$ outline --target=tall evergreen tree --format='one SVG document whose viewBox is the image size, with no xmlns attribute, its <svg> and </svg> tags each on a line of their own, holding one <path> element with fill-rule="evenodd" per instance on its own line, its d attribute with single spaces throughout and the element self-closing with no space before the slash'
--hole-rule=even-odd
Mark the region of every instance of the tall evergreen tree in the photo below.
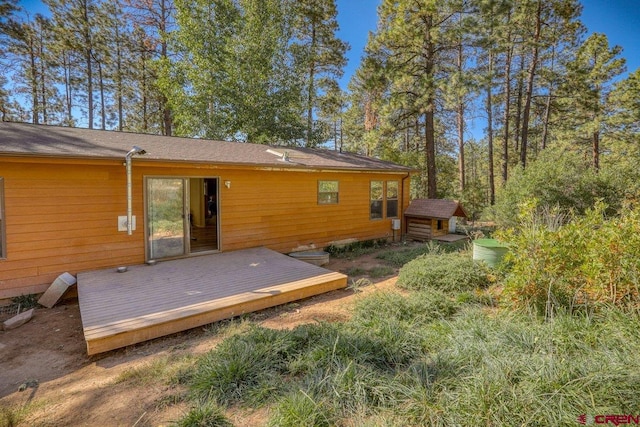
<svg viewBox="0 0 640 427">
<path fill-rule="evenodd" d="M 612 88 L 613 79 L 622 73 L 625 69 L 625 59 L 619 57 L 622 50 L 619 46 L 610 47 L 606 35 L 599 33 L 593 33 L 577 50 L 575 58 L 568 66 L 568 72 L 569 78 L 565 87 L 567 97 L 566 102 L 571 103 L 564 112 L 569 120 L 565 120 L 567 133 L 578 142 L 586 143 L 591 146 L 592 165 L 595 171 L 599 171 L 602 133 L 607 118 L 605 115 L 607 100 Z"/>
<path fill-rule="evenodd" d="M 146 61 L 144 75 L 146 80 L 145 99 L 147 112 L 144 116 L 147 121 L 157 117 L 159 121 L 155 123 L 147 122 L 145 129 L 153 129 L 164 135 L 173 135 L 173 112 L 170 105 L 171 103 L 157 81 L 159 77 L 174 60 L 169 44 L 172 31 L 175 30 L 175 20 L 176 8 L 173 0 L 148 0 L 144 1 L 130 0 L 123 0 L 123 4 L 126 14 L 134 29 L 139 28 L 144 32 L 144 45 L 138 45 L 139 49 L 144 47 L 146 51 L 144 55 Z M 150 114 L 149 109 L 158 106 L 157 114 Z M 189 5 L 184 2 L 184 8 L 188 9 Z M 194 8 L 198 7 L 198 2 L 194 2 Z"/>
<path fill-rule="evenodd" d="M 427 196 L 431 198 L 437 197 L 436 159 L 436 103 L 439 87 L 444 81 L 442 57 L 451 49 L 445 34 L 452 24 L 457 11 L 455 3 L 430 0 L 411 1 L 407 0 L 384 0 L 379 8 L 379 25 L 373 40 L 373 48 L 384 56 L 385 70 L 390 81 L 389 91 L 390 107 L 395 113 L 389 118 L 397 125 L 406 124 L 413 122 L 420 123 L 423 133 L 427 182 Z"/>
<path fill-rule="evenodd" d="M 55 57 L 50 48 L 52 44 L 53 34 L 51 23 L 48 19 L 41 15 L 37 15 L 32 20 L 28 15 L 22 20 L 13 20 L 6 33 L 10 36 L 8 46 L 8 54 L 12 61 L 13 67 L 12 77 L 14 93 L 22 95 L 29 103 L 30 121 L 35 124 L 60 123 L 61 104 L 57 86 L 56 75 Z"/>
<path fill-rule="evenodd" d="M 8 32 L 14 15 L 19 9 L 17 5 L 17 0 L 0 0 L 0 120 L 4 121 L 8 119 L 10 107 L 9 92 L 5 87 L 8 83 L 7 75 L 8 73 L 7 54 L 6 47 L 9 46 L 9 39 Z"/>
<path fill-rule="evenodd" d="M 96 76 L 96 58 L 97 52 L 96 48 L 95 31 L 99 26 L 101 18 L 98 13 L 98 3 L 94 0 L 44 0 L 53 15 L 54 27 L 58 33 L 61 41 L 79 61 L 73 64 L 79 67 L 80 72 L 77 74 L 82 74 L 82 80 L 75 92 L 83 97 L 86 103 L 83 110 L 87 116 L 87 124 L 90 129 L 94 128 L 95 100 Z"/>
<path fill-rule="evenodd" d="M 349 48 L 348 44 L 338 38 L 336 34 L 339 28 L 337 20 L 337 11 L 335 0 L 299 0 L 293 3 L 293 31 L 294 42 L 292 47 L 299 75 L 304 76 L 305 94 L 305 107 L 306 123 L 305 142 L 306 146 L 314 146 L 321 142 L 314 132 L 314 121 L 321 96 L 331 88 L 333 82 L 343 74 L 343 68 L 346 64 L 346 52 Z"/>
</svg>

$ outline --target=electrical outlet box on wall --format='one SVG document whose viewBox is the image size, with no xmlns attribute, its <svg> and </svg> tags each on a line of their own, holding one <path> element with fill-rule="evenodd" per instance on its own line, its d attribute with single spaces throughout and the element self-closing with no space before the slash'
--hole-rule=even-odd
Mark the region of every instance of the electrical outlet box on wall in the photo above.
<svg viewBox="0 0 640 427">
<path fill-rule="evenodd" d="M 125 215 L 123 216 L 118 216 L 118 231 L 127 231 L 127 216 Z M 136 215 L 132 216 L 132 230 L 136 230 Z"/>
</svg>

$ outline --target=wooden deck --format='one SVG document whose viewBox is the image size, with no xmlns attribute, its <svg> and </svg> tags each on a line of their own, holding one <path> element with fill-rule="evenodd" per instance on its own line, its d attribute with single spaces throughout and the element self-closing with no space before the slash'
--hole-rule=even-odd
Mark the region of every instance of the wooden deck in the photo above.
<svg viewBox="0 0 640 427">
<path fill-rule="evenodd" d="M 153 266 L 144 265 L 130 266 L 127 272 L 119 273 L 114 269 L 94 271 L 78 274 L 78 296 L 88 355 L 92 355 L 200 326 L 223 319 L 301 299 L 345 287 L 347 283 L 347 276 L 312 265 L 264 248 L 254 248 L 245 250 L 160 262 Z"/>
</svg>

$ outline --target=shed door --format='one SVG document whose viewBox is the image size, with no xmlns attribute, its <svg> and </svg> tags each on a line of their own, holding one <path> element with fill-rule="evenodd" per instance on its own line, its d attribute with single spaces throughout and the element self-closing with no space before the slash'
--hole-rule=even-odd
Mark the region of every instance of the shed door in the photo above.
<svg viewBox="0 0 640 427">
<path fill-rule="evenodd" d="M 185 237 L 186 229 L 185 200 L 186 202 L 185 180 L 180 178 L 147 178 L 147 219 L 149 246 L 149 259 L 156 259 L 180 256 L 186 254 L 187 250 Z"/>
</svg>

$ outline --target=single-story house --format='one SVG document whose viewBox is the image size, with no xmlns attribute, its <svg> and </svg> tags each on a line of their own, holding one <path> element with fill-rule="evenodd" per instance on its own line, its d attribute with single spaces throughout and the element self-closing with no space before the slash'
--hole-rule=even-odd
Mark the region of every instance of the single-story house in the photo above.
<svg viewBox="0 0 640 427">
<path fill-rule="evenodd" d="M 409 202 L 410 168 L 368 157 L 319 149 L 292 148 L 120 132 L 2 122 L 0 126 L 0 300 L 26 294 L 41 293 L 63 272 L 74 274 L 85 271 L 262 246 L 283 253 L 323 247 L 346 240 L 364 240 L 394 236 L 393 219 L 402 219 Z"/>
<path fill-rule="evenodd" d="M 419 240 L 428 240 L 439 236 L 443 236 L 456 231 L 456 217 L 468 218 L 468 216 L 459 202 L 453 200 L 441 199 L 414 199 L 404 213 L 404 230 L 408 238 Z"/>
</svg>

